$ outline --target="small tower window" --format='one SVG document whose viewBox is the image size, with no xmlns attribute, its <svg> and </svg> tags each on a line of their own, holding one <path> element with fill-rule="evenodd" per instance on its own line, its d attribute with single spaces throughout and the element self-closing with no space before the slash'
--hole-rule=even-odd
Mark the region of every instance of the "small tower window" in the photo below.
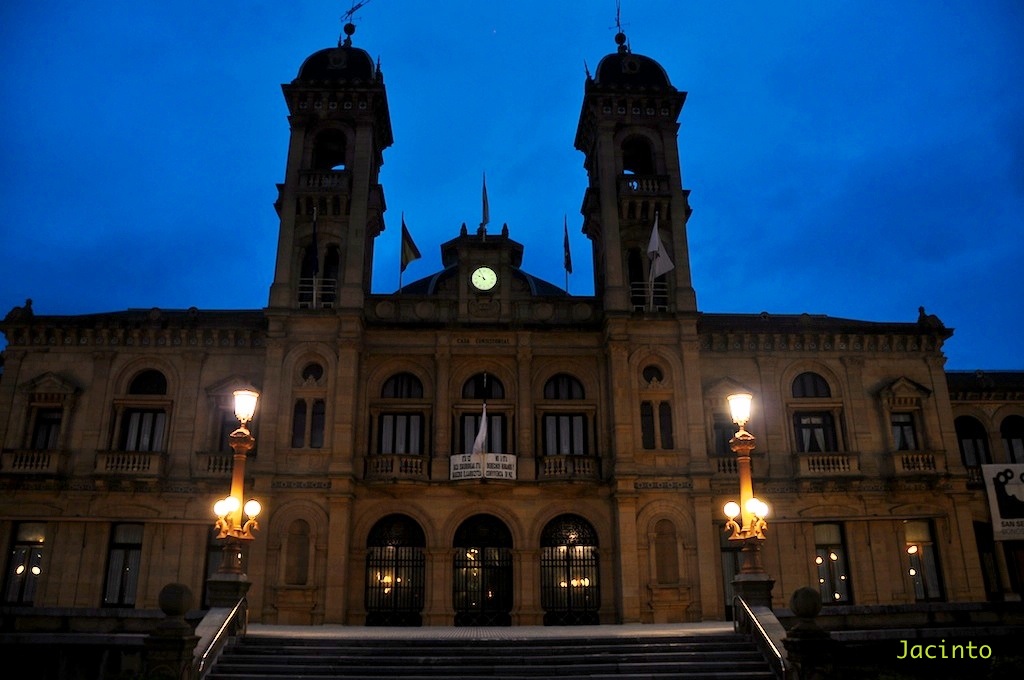
<svg viewBox="0 0 1024 680">
<path fill-rule="evenodd" d="M 312 163 L 313 169 L 323 171 L 330 170 L 338 171 L 346 169 L 346 150 L 347 144 L 345 134 L 339 130 L 325 130 L 316 136 L 314 144 Z"/>
<path fill-rule="evenodd" d="M 651 175 L 655 174 L 653 154 L 649 141 L 645 138 L 633 135 L 624 141 L 622 147 L 623 174 L 638 175 Z"/>
</svg>

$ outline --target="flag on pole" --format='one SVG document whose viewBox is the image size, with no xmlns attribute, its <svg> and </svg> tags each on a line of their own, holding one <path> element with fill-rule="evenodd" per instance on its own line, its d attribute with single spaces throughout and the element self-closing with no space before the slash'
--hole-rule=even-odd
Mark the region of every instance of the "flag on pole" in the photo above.
<svg viewBox="0 0 1024 680">
<path fill-rule="evenodd" d="M 317 236 L 317 223 L 318 211 L 315 204 L 313 208 L 312 231 L 311 242 L 306 254 L 303 269 L 313 277 L 317 276 L 319 272 L 319 260 Z"/>
<path fill-rule="evenodd" d="M 564 267 L 567 273 L 573 273 L 572 265 L 567 225 L 567 216 L 564 216 L 564 240 L 563 244 L 564 252 Z"/>
<path fill-rule="evenodd" d="M 486 184 L 486 176 L 484 172 L 483 178 L 482 197 L 482 219 L 480 227 L 483 231 L 489 222 L 489 205 Z"/>
<path fill-rule="evenodd" d="M 404 213 L 403 211 L 401 226 L 401 258 L 400 271 L 404 272 L 409 263 L 422 257 L 420 252 L 414 242 L 404 220 Z"/>
<path fill-rule="evenodd" d="M 474 454 L 486 453 L 488 430 L 487 421 L 486 402 L 484 402 L 482 408 L 482 413 L 477 435 L 474 441 L 472 452 Z"/>
<path fill-rule="evenodd" d="M 650 270 L 650 281 L 674 269 L 674 265 L 671 260 L 660 239 L 658 227 L 658 212 L 656 214 L 647 250 L 648 255 L 651 261 Z"/>
</svg>

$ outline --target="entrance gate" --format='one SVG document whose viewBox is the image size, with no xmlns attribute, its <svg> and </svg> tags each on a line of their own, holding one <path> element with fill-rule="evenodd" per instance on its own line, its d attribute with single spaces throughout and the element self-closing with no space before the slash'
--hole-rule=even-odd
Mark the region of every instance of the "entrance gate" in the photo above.
<svg viewBox="0 0 1024 680">
<path fill-rule="evenodd" d="M 490 515 L 480 514 L 467 519 L 456 531 L 454 542 L 455 553 L 453 575 L 453 604 L 455 611 L 454 626 L 510 626 L 513 597 L 512 584 L 512 536 L 504 523 Z"/>
<path fill-rule="evenodd" d="M 600 608 L 598 546 L 596 533 L 590 523 L 578 515 L 566 514 L 556 518 L 547 525 L 541 535 L 541 603 L 544 610 L 544 625 L 595 625 L 599 623 L 598 612 Z"/>
<path fill-rule="evenodd" d="M 366 626 L 421 626 L 425 587 L 425 536 L 419 525 L 409 517 L 398 513 L 385 517 L 376 523 L 368 536 L 366 566 L 365 603 L 367 613 Z"/>
</svg>

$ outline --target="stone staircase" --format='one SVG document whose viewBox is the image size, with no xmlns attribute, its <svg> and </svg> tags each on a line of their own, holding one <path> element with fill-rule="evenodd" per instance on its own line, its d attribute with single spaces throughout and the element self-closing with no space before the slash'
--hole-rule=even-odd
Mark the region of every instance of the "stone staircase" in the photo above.
<svg viewBox="0 0 1024 680">
<path fill-rule="evenodd" d="M 207 676 L 207 680 L 288 680 L 347 678 L 387 678 L 393 680 L 458 679 L 543 680 L 581 678 L 684 678 L 698 680 L 770 680 L 775 677 L 765 659 L 745 635 L 727 633 L 658 635 L 602 635 L 596 628 L 592 637 L 562 636 L 517 638 L 512 634 L 498 638 L 438 637 L 434 639 L 394 636 L 338 639 L 326 637 L 306 638 L 252 634 L 229 645 Z"/>
</svg>

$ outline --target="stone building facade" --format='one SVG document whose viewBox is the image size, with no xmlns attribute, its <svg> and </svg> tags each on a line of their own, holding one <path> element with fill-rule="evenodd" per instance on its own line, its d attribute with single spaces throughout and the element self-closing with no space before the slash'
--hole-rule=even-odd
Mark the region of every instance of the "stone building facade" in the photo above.
<svg viewBox="0 0 1024 680">
<path fill-rule="evenodd" d="M 817 583 L 830 606 L 1018 599 L 1024 582 L 1022 544 L 995 541 L 979 467 L 986 462 L 1024 463 L 1024 391 L 1020 374 L 947 375 L 941 345 L 953 332 L 923 312 L 909 322 L 883 323 L 807 315 L 717 314 L 699 311 L 690 278 L 686 231 L 690 211 L 678 156 L 677 123 L 686 98 L 656 61 L 619 46 L 587 77 L 576 139 L 589 180 L 581 210 L 594 261 L 595 295 L 579 297 L 522 270 L 523 248 L 505 229 L 456 229 L 442 248 L 443 270 L 388 295 L 370 292 L 374 241 L 384 228 L 385 199 L 377 177 L 392 134 L 384 77 L 368 55 L 348 40 L 310 55 L 284 90 L 292 134 L 276 207 L 280 221 L 276 271 L 265 310 L 137 310 L 76 316 L 47 316 L 19 306 L 0 325 L 8 341 L 0 387 L 0 544 L 6 545 L 3 604 L 67 608 L 152 608 L 163 585 L 181 581 L 199 593 L 220 558 L 210 508 L 231 480 L 231 392 L 250 384 L 262 394 L 252 426 L 257 442 L 246 469 L 246 487 L 265 507 L 246 559 L 252 621 L 283 624 L 416 625 L 505 625 L 701 621 L 728 617 L 737 553 L 723 534 L 722 505 L 739 494 L 725 395 L 741 390 L 754 394 L 754 486 L 772 509 L 763 554 L 779 607 L 797 587 Z M 648 249 L 654 228 L 673 268 L 652 278 Z M 471 453 L 486 417 L 485 455 Z"/>
</svg>

